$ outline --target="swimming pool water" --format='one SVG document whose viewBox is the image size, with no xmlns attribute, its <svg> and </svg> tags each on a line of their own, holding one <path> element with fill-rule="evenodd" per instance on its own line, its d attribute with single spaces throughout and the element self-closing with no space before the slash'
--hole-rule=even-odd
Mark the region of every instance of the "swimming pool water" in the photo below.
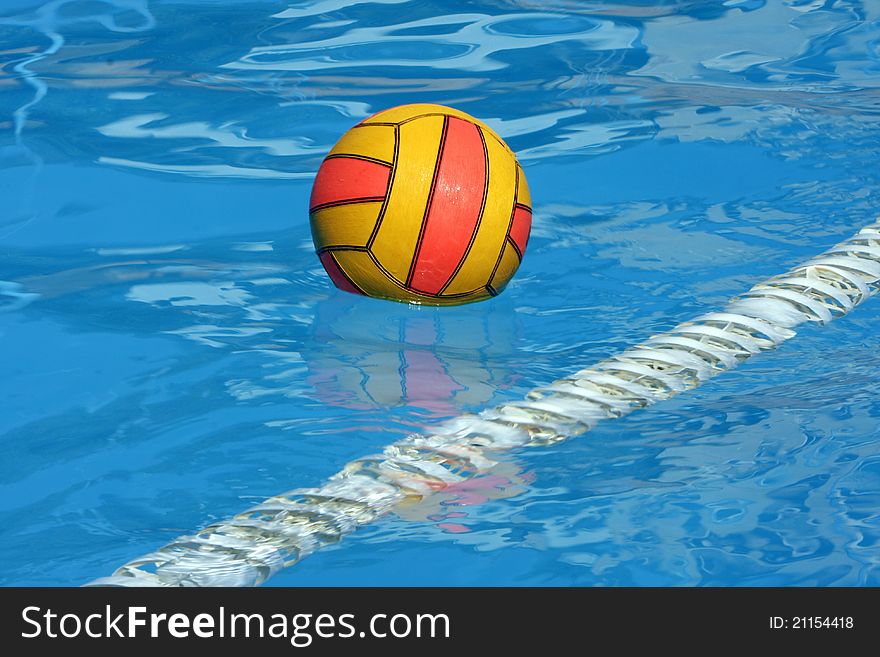
<svg viewBox="0 0 880 657">
<path fill-rule="evenodd" d="M 168 541 L 291 488 L 318 485 L 348 462 L 440 420 L 510 399 L 690 318 L 850 235 L 880 212 L 880 3 L 819 0 L 695 2 L 320 0 L 310 2 L 123 0 L 5 0 L 0 12 L 0 584 L 81 585 Z M 518 451 L 463 491 L 408 506 L 274 577 L 273 585 L 880 585 L 880 367 L 877 299 L 827 328 L 807 327 L 791 342 L 687 394 L 558 445 Z M 530 249 L 513 283 L 492 301 L 455 308 L 413 307 L 351 296 L 333 288 L 312 251 L 306 214 L 311 181 L 323 156 L 343 131 L 375 110 L 412 101 L 450 104 L 488 122 L 517 152 L 530 182 L 535 212 Z"/>
</svg>

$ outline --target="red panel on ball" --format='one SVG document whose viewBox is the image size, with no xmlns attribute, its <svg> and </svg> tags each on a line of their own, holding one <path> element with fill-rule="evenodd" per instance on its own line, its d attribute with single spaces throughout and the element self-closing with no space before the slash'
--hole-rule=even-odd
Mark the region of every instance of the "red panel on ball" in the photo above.
<svg viewBox="0 0 880 657">
<path fill-rule="evenodd" d="M 355 287 L 342 271 L 329 251 L 318 255 L 326 271 L 336 286 L 341 290 L 358 294 L 364 294 L 356 287 Z"/>
<path fill-rule="evenodd" d="M 385 197 L 390 171 L 388 166 L 369 161 L 353 158 L 340 157 L 325 160 L 318 171 L 310 199 L 310 212 L 317 207 L 360 200 L 381 200 Z"/>
<path fill-rule="evenodd" d="M 486 184 L 486 156 L 479 128 L 472 123 L 453 117 L 449 117 L 434 183 L 409 282 L 411 288 L 422 293 L 437 294 L 449 280 L 465 254 L 479 221 Z"/>
<path fill-rule="evenodd" d="M 510 230 L 510 237 L 517 247 L 521 256 L 524 253 L 527 245 L 530 232 L 532 213 L 522 206 L 517 206 L 514 213 L 513 220 Z"/>
</svg>

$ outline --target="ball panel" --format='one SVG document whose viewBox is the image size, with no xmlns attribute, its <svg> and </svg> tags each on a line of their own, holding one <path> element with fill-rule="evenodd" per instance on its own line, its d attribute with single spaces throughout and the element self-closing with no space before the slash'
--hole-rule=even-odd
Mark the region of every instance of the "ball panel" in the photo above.
<svg viewBox="0 0 880 657">
<path fill-rule="evenodd" d="M 329 247 L 344 246 L 366 247 L 374 228 L 383 203 L 382 201 L 355 203 L 326 207 L 315 211 L 310 214 L 310 220 L 313 239 L 316 249 L 321 250 Z"/>
<path fill-rule="evenodd" d="M 380 268 L 368 252 L 357 250 L 337 250 L 332 252 L 336 261 L 341 269 L 349 279 L 357 281 L 358 287 L 368 296 L 388 298 L 396 298 L 403 289 L 386 275 Z"/>
<path fill-rule="evenodd" d="M 510 241 L 506 241 L 500 261 L 488 285 L 494 290 L 496 294 L 501 292 L 507 284 L 519 266 L 520 260 L 513 245 Z"/>
<path fill-rule="evenodd" d="M 397 158 L 386 204 L 370 246 L 370 250 L 385 269 L 402 284 L 407 280 L 426 211 L 429 194 L 432 187 L 445 122 L 443 116 L 429 116 L 399 126 L 399 141 Z"/>
<path fill-rule="evenodd" d="M 447 294 L 458 294 L 478 289 L 486 285 L 492 271 L 502 252 L 506 235 L 510 226 L 517 184 L 517 172 L 514 158 L 494 140 L 485 140 L 488 157 L 488 183 L 484 210 L 474 239 L 457 272 L 442 293 Z"/>
<path fill-rule="evenodd" d="M 529 188 L 525 176 L 521 167 L 517 163 L 518 175 L 517 203 L 521 204 L 531 210 L 532 205 Z"/>
<path fill-rule="evenodd" d="M 340 157 L 325 160 L 318 171 L 310 199 L 310 213 L 319 207 L 362 200 L 380 200 L 384 198 L 387 190 L 391 168 L 385 165 L 358 159 Z"/>
<path fill-rule="evenodd" d="M 352 155 L 375 159 L 390 165 L 394 161 L 395 139 L 395 130 L 393 126 L 356 126 L 342 136 L 329 153 L 329 156 L 340 155 Z"/>
<path fill-rule="evenodd" d="M 485 198 L 487 156 L 480 129 L 472 123 L 452 117 L 447 122 L 446 133 L 427 212 L 409 279 L 409 287 L 425 294 L 437 294 L 443 288 L 457 268 L 473 237 L 479 221 Z"/>
<path fill-rule="evenodd" d="M 340 268 L 332 253 L 328 251 L 319 255 L 320 260 L 331 279 L 338 288 L 345 291 L 358 294 L 364 294 L 343 272 Z"/>
<path fill-rule="evenodd" d="M 529 238 L 532 212 L 523 206 L 517 205 L 514 212 L 513 221 L 510 230 L 510 238 L 516 246 L 521 258 L 525 251 Z"/>
</svg>

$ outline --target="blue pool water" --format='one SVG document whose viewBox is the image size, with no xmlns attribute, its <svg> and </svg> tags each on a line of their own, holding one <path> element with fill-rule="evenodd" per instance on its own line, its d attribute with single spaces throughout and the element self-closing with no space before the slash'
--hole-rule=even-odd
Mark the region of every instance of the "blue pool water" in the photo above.
<svg viewBox="0 0 880 657">
<path fill-rule="evenodd" d="M 871 0 L 585 1 L 352 1 L 3 0 L 0 14 L 0 583 L 32 585 L 81 585 L 177 537 L 291 488 L 318 485 L 350 461 L 441 420 L 515 397 L 725 302 L 729 297 L 850 235 L 880 212 L 880 3 Z M 794 340 L 701 388 L 558 445 L 517 451 L 459 495 L 408 506 L 272 578 L 274 585 L 880 585 L 880 359 L 877 299 L 825 328 L 806 326 Z M 447 103 L 489 122 L 518 153 L 531 187 L 536 215 L 529 250 L 515 280 L 498 299 L 457 308 L 420 308 L 354 297 L 332 288 L 311 248 L 306 209 L 311 181 L 323 156 L 343 131 L 375 110 L 410 102 Z"/>
</svg>

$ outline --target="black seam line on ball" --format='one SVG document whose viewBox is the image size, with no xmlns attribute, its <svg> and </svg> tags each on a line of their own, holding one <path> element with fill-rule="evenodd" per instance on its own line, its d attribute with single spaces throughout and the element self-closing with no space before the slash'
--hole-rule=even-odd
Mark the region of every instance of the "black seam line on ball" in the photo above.
<svg viewBox="0 0 880 657">
<path fill-rule="evenodd" d="M 443 295 L 460 271 L 471 253 L 472 248 L 480 229 L 485 211 L 489 185 L 490 175 L 490 164 L 487 146 L 483 132 L 479 126 L 473 124 L 480 138 L 484 157 L 484 170 L 483 193 L 479 212 L 475 226 L 470 237 L 466 248 L 455 268 L 437 294 Z"/>
<path fill-rule="evenodd" d="M 335 250 L 366 251 L 372 261 L 375 265 L 389 280 L 394 285 L 403 291 L 413 296 L 428 299 L 455 299 L 468 297 L 485 289 L 485 285 L 466 292 L 445 295 L 424 293 L 407 287 L 397 279 L 381 264 L 376 256 L 370 250 L 363 247 L 330 247 L 326 250 Z"/>
<path fill-rule="evenodd" d="M 516 176 L 514 188 L 514 196 L 507 228 L 505 232 L 505 240 L 509 236 L 511 227 L 512 227 L 516 208 L 516 201 L 518 192 L 519 178 L 519 167 L 517 167 L 515 173 Z M 488 284 L 491 284 L 496 274 L 502 260 L 505 248 L 501 247 L 499 254 L 488 280 Z"/>
<path fill-rule="evenodd" d="M 334 244 L 330 245 L 326 245 L 319 248 L 316 252 L 318 255 L 322 255 L 327 252 L 345 251 L 368 252 L 366 247 L 354 245 L 338 244 Z"/>
<path fill-rule="evenodd" d="M 356 289 L 364 296 L 369 296 L 364 289 L 359 286 L 345 270 L 342 265 L 337 259 L 332 251 L 329 251 L 332 259 L 336 265 L 337 269 L 341 272 L 344 278 Z"/>
<path fill-rule="evenodd" d="M 362 203 L 377 202 L 383 201 L 385 197 L 378 196 L 373 197 L 361 197 L 349 199 L 343 199 L 335 201 L 326 202 L 315 206 L 310 207 L 309 212 L 311 214 L 318 211 L 339 206 L 349 205 Z"/>
<path fill-rule="evenodd" d="M 387 279 L 394 285 L 407 292 L 413 292 L 406 288 L 405 284 L 398 280 L 390 271 L 385 268 L 372 251 L 368 247 L 366 251 L 374 264 Z"/>
<path fill-rule="evenodd" d="M 394 154 L 383 203 L 378 215 L 373 229 L 367 242 L 367 247 L 370 248 L 375 241 L 385 215 L 391 194 L 392 187 L 397 173 L 397 165 L 399 158 L 399 126 L 395 125 L 393 130 L 394 136 Z"/>
<path fill-rule="evenodd" d="M 377 158 L 360 154 L 352 153 L 341 153 L 333 153 L 326 156 L 325 161 L 333 159 L 353 159 L 365 161 L 381 165 L 390 168 L 394 165 L 390 162 Z"/>
<path fill-rule="evenodd" d="M 437 296 L 424 293 L 411 289 L 392 275 L 379 261 L 378 259 L 371 251 L 367 250 L 367 252 L 373 262 L 380 271 L 397 287 L 403 291 L 415 297 L 432 298 L 437 298 Z"/>
<path fill-rule="evenodd" d="M 449 117 L 444 115 L 440 138 L 432 176 L 432 180 L 422 217 L 419 234 L 407 275 L 406 286 L 411 287 L 422 245 L 427 225 L 427 220 L 431 208 L 438 179 L 440 165 L 443 155 L 448 129 Z M 428 293 L 418 292 L 422 295 Z"/>
<path fill-rule="evenodd" d="M 509 234 L 506 238 L 506 242 L 510 243 L 516 254 L 521 263 L 523 255 L 516 243 Z"/>
</svg>

